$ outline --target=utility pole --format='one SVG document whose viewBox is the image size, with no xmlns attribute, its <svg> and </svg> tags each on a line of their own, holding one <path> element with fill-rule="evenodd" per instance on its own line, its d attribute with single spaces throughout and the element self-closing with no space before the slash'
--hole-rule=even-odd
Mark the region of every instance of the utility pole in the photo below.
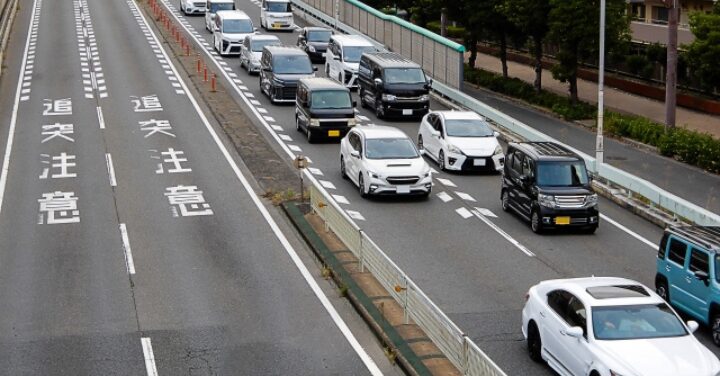
<svg viewBox="0 0 720 376">
<path fill-rule="evenodd" d="M 604 111 L 604 78 L 605 46 L 605 28 L 606 0 L 601 0 L 600 5 L 601 9 L 600 9 L 599 56 L 598 81 L 598 108 L 597 121 L 596 152 L 596 171 L 598 171 L 601 164 L 604 163 L 604 146 L 603 133 Z"/>
<path fill-rule="evenodd" d="M 664 0 L 668 8 L 668 35 L 666 73 L 665 124 L 666 128 L 674 128 L 676 121 L 677 71 L 677 61 L 678 57 L 677 50 L 677 44 L 679 9 L 679 0 Z"/>
<path fill-rule="evenodd" d="M 440 25 L 441 36 L 446 37 L 447 37 L 447 8 L 442 7 L 441 12 L 441 27 Z"/>
</svg>

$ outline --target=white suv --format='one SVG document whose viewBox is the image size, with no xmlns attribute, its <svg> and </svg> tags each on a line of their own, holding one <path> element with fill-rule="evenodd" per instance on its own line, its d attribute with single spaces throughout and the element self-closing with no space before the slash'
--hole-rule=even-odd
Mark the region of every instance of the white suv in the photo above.
<svg viewBox="0 0 720 376">
<path fill-rule="evenodd" d="M 370 125 L 352 128 L 341 141 L 340 154 L 340 165 L 341 175 L 345 178 L 349 178 L 358 188 L 362 197 L 384 194 L 415 195 L 426 197 L 430 195 L 432 187 L 431 169 L 422 157 L 412 141 L 406 134 L 394 127 Z"/>
<path fill-rule="evenodd" d="M 332 35 L 329 41 L 325 56 L 325 71 L 328 77 L 337 81 L 350 88 L 358 88 L 357 77 L 360 59 L 363 53 L 368 52 L 376 52 L 377 48 L 365 38 L 359 35 Z"/>
<path fill-rule="evenodd" d="M 206 9 L 207 1 L 189 0 L 180 0 L 180 8 L 182 12 L 186 15 L 193 14 L 205 14 L 207 7 Z"/>
<path fill-rule="evenodd" d="M 213 37 L 213 43 L 216 50 L 220 55 L 239 55 L 241 51 L 241 46 L 243 41 L 246 36 L 254 34 L 256 30 L 250 18 L 245 12 L 237 10 L 229 11 L 218 11 L 215 18 L 215 31 Z"/>
<path fill-rule="evenodd" d="M 205 25 L 206 29 L 212 33 L 215 31 L 215 18 L 216 12 L 224 10 L 236 10 L 235 5 L 233 0 L 207 0 L 207 5 L 205 15 Z"/>
<path fill-rule="evenodd" d="M 263 48 L 266 46 L 280 46 L 282 44 L 278 37 L 273 35 L 253 34 L 245 37 L 241 48 L 240 62 L 240 66 L 245 68 L 250 73 L 259 73 L 261 66 L 260 60 L 262 55 Z"/>
</svg>

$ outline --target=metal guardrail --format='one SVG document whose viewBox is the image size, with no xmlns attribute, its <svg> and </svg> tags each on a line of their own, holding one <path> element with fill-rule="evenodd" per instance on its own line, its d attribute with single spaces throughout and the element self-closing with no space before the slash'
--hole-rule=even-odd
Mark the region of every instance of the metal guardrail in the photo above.
<svg viewBox="0 0 720 376">
<path fill-rule="evenodd" d="M 403 308 L 405 316 L 405 323 L 415 322 L 451 362 L 466 376 L 507 376 L 504 372 L 433 303 L 427 296 L 367 235 L 328 194 L 311 174 L 304 172 L 304 174 L 311 183 L 309 188 L 312 209 L 324 220 L 326 228 L 332 231 L 358 259 L 361 271 L 368 270 Z"/>
</svg>

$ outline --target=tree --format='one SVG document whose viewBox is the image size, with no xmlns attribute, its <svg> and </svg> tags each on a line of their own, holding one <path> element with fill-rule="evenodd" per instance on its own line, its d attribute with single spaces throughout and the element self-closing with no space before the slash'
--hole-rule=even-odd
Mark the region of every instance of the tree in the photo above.
<svg viewBox="0 0 720 376">
<path fill-rule="evenodd" d="M 599 22 L 600 0 L 550 0 L 549 26 L 548 39 L 556 45 L 559 50 L 556 56 L 558 63 L 552 69 L 553 77 L 569 84 L 569 91 L 571 102 L 574 106 L 578 102 L 577 79 L 578 61 L 596 61 L 599 44 Z M 626 0 L 606 0 L 606 27 L 605 40 L 606 52 L 629 40 L 629 19 L 626 13 Z"/>
<path fill-rule="evenodd" d="M 548 32 L 548 20 L 550 9 L 550 0 L 504 0 L 500 6 L 500 10 L 505 17 L 520 31 L 525 35 L 531 38 L 533 43 L 532 52 L 535 60 L 534 65 L 535 75 L 534 86 L 536 91 L 540 93 L 542 86 L 542 69 L 543 43 Z"/>
<path fill-rule="evenodd" d="M 715 3 L 714 9 L 711 14 L 706 14 L 699 12 L 690 14 L 690 28 L 696 39 L 687 47 L 687 63 L 691 70 L 693 78 L 697 80 L 702 88 L 709 91 L 720 88 L 720 71 L 717 64 L 720 59 L 720 3 Z"/>
</svg>

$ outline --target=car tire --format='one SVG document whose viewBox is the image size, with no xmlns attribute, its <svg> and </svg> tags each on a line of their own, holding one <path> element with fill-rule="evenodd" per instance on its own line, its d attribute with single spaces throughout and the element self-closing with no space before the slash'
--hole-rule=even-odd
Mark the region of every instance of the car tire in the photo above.
<svg viewBox="0 0 720 376">
<path fill-rule="evenodd" d="M 365 191 L 363 174 L 361 172 L 358 177 L 358 187 L 361 197 L 366 198 L 368 195 Z"/>
<path fill-rule="evenodd" d="M 445 171 L 446 170 L 445 161 L 444 151 L 442 150 L 440 150 L 438 156 L 438 164 L 439 168 L 441 171 Z"/>
<path fill-rule="evenodd" d="M 666 280 L 662 278 L 658 278 L 656 281 L 655 286 L 656 293 L 664 300 L 669 304 L 670 304 L 670 295 L 667 281 Z"/>
<path fill-rule="evenodd" d="M 340 169 L 341 177 L 346 180 L 348 179 L 347 173 L 346 172 L 346 168 L 343 155 L 340 158 Z"/>
<path fill-rule="evenodd" d="M 711 319 L 711 330 L 713 343 L 717 346 L 720 346 L 720 312 L 717 311 L 712 314 Z"/>
<path fill-rule="evenodd" d="M 531 213 L 531 228 L 533 232 L 537 234 L 541 234 L 543 233 L 543 229 L 540 216 L 537 210 L 533 210 Z"/>
<path fill-rule="evenodd" d="M 382 119 L 386 116 L 384 116 L 384 112 L 382 106 L 382 102 L 378 100 L 375 103 L 375 114 L 378 119 Z"/>
<path fill-rule="evenodd" d="M 509 195 L 507 191 L 508 190 L 503 190 L 501 196 L 501 206 L 503 211 L 507 212 L 510 210 L 509 203 Z"/>
<path fill-rule="evenodd" d="M 187 16 L 187 13 L 185 9 L 183 7 L 183 1 L 181 1 L 183 0 L 179 1 L 179 8 L 185 16 L 186 14 Z"/>
<path fill-rule="evenodd" d="M 528 333 L 527 342 L 528 354 L 531 359 L 536 362 L 541 363 L 542 361 L 542 342 L 539 331 L 536 324 L 534 322 L 530 322 L 528 326 Z"/>
</svg>

